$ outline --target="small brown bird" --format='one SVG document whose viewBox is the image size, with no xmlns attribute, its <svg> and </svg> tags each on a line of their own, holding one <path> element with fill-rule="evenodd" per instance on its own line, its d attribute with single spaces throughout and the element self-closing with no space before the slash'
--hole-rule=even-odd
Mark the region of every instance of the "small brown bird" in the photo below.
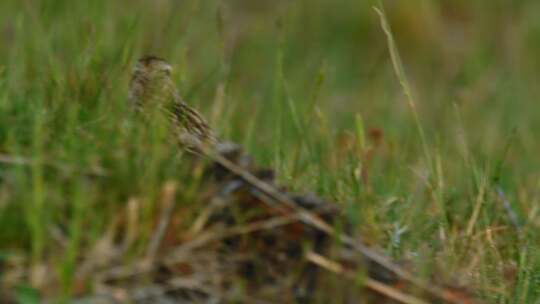
<svg viewBox="0 0 540 304">
<path fill-rule="evenodd" d="M 145 56 L 138 61 L 134 68 L 129 87 L 129 101 L 132 107 L 139 112 L 146 113 L 157 109 L 167 114 L 171 120 L 177 133 L 177 137 L 181 144 L 188 148 L 196 148 L 202 145 L 213 146 L 217 143 L 217 139 L 206 121 L 201 115 L 182 100 L 174 83 L 171 77 L 172 67 L 168 62 L 163 59 L 153 56 Z"/>
</svg>

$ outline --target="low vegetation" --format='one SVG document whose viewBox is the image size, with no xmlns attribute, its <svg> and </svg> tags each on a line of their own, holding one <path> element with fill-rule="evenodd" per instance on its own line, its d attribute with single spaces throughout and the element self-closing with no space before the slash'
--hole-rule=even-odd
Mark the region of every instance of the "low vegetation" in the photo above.
<svg viewBox="0 0 540 304">
<path fill-rule="evenodd" d="M 141 55 L 154 54 L 168 59 L 176 70 L 173 76 L 184 99 L 205 115 L 219 136 L 241 144 L 259 165 L 274 169 L 280 183 L 301 194 L 312 192 L 339 205 L 354 233 L 395 260 L 406 261 L 417 274 L 428 277 L 435 273 L 447 283 L 465 287 L 487 303 L 536 303 L 540 298 L 540 216 L 539 201 L 540 142 L 535 131 L 540 124 L 540 107 L 537 103 L 540 62 L 540 5 L 535 1 L 504 2 L 430 1 L 384 3 L 396 46 L 390 43 L 371 1 L 321 0 L 274 1 L 124 1 L 25 1 L 5 0 L 0 2 L 0 283 L 0 295 L 14 291 L 19 303 L 36 303 L 38 296 L 64 301 L 94 288 L 76 279 L 83 265 L 80 258 L 95 250 L 97 264 L 108 249 L 99 246 L 120 226 L 127 260 L 135 260 L 146 252 L 162 208 L 163 192 L 174 184 L 176 207 L 181 215 L 174 219 L 177 231 L 186 231 L 194 222 L 202 200 L 202 173 L 185 161 L 162 128 L 151 128 L 133 117 L 127 102 L 127 88 L 132 65 Z M 403 63 L 397 61 L 398 48 Z"/>
</svg>

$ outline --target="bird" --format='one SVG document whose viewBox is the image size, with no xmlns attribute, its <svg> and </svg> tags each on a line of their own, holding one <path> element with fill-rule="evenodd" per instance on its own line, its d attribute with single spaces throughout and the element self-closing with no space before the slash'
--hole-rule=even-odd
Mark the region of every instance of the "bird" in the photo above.
<svg viewBox="0 0 540 304">
<path fill-rule="evenodd" d="M 180 144 L 186 148 L 198 150 L 203 146 L 207 147 L 211 147 L 216 145 L 218 141 L 213 131 L 202 115 L 184 101 L 180 95 L 172 78 L 173 69 L 171 64 L 164 59 L 151 55 L 142 57 L 138 60 L 133 69 L 132 76 L 129 85 L 128 99 L 130 107 L 139 113 L 148 114 L 156 110 L 165 114 L 172 124 L 175 131 L 175 135 Z"/>
</svg>

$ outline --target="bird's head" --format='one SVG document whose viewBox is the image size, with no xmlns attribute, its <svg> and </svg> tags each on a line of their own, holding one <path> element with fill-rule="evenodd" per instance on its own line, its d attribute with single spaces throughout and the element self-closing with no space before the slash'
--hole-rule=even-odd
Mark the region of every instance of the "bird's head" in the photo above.
<svg viewBox="0 0 540 304">
<path fill-rule="evenodd" d="M 172 71 L 172 66 L 165 60 L 155 56 L 145 56 L 138 60 L 134 67 L 132 77 L 130 84 L 130 101 L 134 106 L 139 107 L 149 104 L 162 104 L 171 101 L 176 89 L 175 88 L 171 75 Z"/>
<path fill-rule="evenodd" d="M 145 56 L 138 60 L 138 61 L 134 68 L 134 73 L 141 73 L 146 76 L 151 80 L 157 78 L 170 77 L 172 70 L 172 66 L 165 60 L 155 56 Z"/>
</svg>

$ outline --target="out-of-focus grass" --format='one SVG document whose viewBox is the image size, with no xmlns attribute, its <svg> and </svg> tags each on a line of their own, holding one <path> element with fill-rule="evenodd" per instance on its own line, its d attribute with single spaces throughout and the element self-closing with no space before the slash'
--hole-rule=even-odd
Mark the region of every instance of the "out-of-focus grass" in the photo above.
<svg viewBox="0 0 540 304">
<path fill-rule="evenodd" d="M 0 165 L 0 257 L 22 256 L 29 269 L 44 262 L 55 267 L 50 274 L 63 281 L 64 297 L 74 290 L 71 282 L 79 254 L 103 235 L 115 215 L 132 198 L 139 198 L 144 210 L 139 238 L 133 247 L 134 256 L 148 237 L 158 192 L 167 180 L 177 180 L 183 190 L 177 203 L 192 206 L 197 183 L 166 140 L 162 127 L 148 128 L 131 117 L 125 101 L 130 67 L 139 55 L 152 53 L 166 58 L 175 65 L 177 83 L 184 97 L 210 118 L 220 136 L 242 143 L 258 162 L 275 168 L 282 182 L 300 191 L 312 191 L 341 203 L 360 234 L 395 257 L 415 260 L 420 271 L 440 273 L 477 291 L 491 303 L 533 303 L 540 297 L 539 200 L 540 142 L 536 131 L 540 126 L 540 107 L 537 102 L 540 64 L 540 5 L 535 1 L 445 1 L 387 2 L 386 9 L 417 104 L 420 122 L 426 133 L 427 159 L 412 116 L 393 71 L 384 36 L 370 2 L 340 0 L 254 1 L 103 1 L 4 1 L 0 2 L 0 153 L 31 159 L 31 166 Z M 60 229 L 67 237 L 67 244 L 59 244 L 50 229 Z M 99 167 L 109 172 L 107 177 L 90 176 L 85 173 Z M 510 218 L 508 208 L 517 215 L 517 226 Z M 508 203 L 506 210 L 499 189 Z"/>
</svg>

